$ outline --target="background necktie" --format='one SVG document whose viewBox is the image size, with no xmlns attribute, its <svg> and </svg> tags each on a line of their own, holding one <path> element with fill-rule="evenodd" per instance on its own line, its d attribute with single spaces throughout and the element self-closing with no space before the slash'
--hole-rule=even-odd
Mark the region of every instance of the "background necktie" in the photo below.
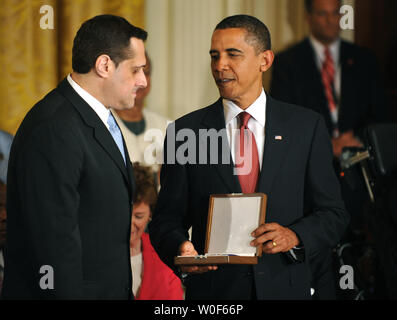
<svg viewBox="0 0 397 320">
<path fill-rule="evenodd" d="M 324 90 L 328 103 L 328 105 L 333 125 L 334 125 L 334 130 L 333 134 L 336 138 L 339 134 L 338 127 L 337 129 L 338 116 L 335 99 L 333 92 L 333 88 L 335 76 L 335 69 L 334 62 L 328 47 L 324 49 L 325 59 L 322 68 L 322 79 Z"/>
<path fill-rule="evenodd" d="M 120 151 L 123 157 L 125 163 L 126 163 L 124 149 L 122 135 L 120 130 L 112 114 L 113 113 L 110 113 L 107 122 L 109 126 L 109 130 Z"/>
<path fill-rule="evenodd" d="M 239 114 L 240 122 L 240 137 L 237 141 L 235 160 L 237 171 L 238 176 L 240 183 L 241 188 L 243 193 L 254 193 L 256 189 L 259 171 L 259 162 L 258 151 L 256 141 L 254 135 L 250 129 L 248 129 L 247 124 L 251 116 L 249 113 L 243 112 Z"/>
</svg>

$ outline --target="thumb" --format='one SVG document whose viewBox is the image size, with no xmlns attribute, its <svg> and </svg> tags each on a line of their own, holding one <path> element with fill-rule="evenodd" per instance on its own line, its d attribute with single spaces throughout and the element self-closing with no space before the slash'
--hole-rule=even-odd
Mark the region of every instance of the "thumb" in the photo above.
<svg viewBox="0 0 397 320">
<path fill-rule="evenodd" d="M 196 255 L 198 254 L 194 247 L 194 245 L 189 241 L 184 241 L 180 247 L 180 255 L 184 256 L 185 255 Z"/>
</svg>

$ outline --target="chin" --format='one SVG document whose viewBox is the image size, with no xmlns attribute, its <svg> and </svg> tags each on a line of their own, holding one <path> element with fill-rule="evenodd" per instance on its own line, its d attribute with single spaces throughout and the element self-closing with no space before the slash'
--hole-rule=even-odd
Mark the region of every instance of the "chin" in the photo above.
<svg viewBox="0 0 397 320">
<path fill-rule="evenodd" d="M 120 106 L 121 107 L 117 109 L 119 110 L 128 110 L 132 109 L 135 105 L 135 103 L 132 103 L 132 104 Z"/>
<path fill-rule="evenodd" d="M 226 91 L 226 90 L 219 89 L 219 93 L 221 97 L 225 99 L 232 100 L 232 95 L 231 93 Z"/>
</svg>

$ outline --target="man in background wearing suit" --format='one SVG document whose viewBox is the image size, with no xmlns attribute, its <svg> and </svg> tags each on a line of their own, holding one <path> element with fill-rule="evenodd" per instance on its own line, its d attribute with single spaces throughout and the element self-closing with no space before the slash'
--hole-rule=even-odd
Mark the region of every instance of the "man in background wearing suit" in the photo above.
<svg viewBox="0 0 397 320">
<path fill-rule="evenodd" d="M 217 102 L 205 108 L 193 112 L 177 120 L 167 130 L 164 152 L 164 164 L 161 171 L 161 188 L 157 205 L 149 230 L 152 243 L 161 258 L 175 270 L 173 259 L 176 255 L 189 255 L 204 254 L 209 198 L 211 194 L 247 193 L 260 192 L 268 195 L 266 223 L 253 230 L 251 246 L 261 245 L 264 252 L 257 265 L 190 266 L 182 268 L 185 277 L 186 299 L 310 299 L 310 273 L 308 267 L 308 258 L 317 252 L 337 244 L 348 223 L 349 218 L 340 195 L 339 187 L 332 165 L 332 148 L 324 121 L 321 116 L 309 110 L 275 100 L 265 93 L 262 86 L 262 75 L 272 66 L 273 56 L 269 31 L 262 22 L 252 16 L 238 15 L 225 18 L 216 27 L 212 37 L 210 53 L 212 73 L 221 97 Z M 240 130 L 245 143 L 253 148 L 244 148 L 243 161 L 251 164 L 250 172 L 241 172 L 239 146 Z M 206 148 L 202 148 L 203 131 L 208 133 Z M 192 150 L 187 163 L 183 157 Z M 188 230 L 192 226 L 192 240 L 188 236 Z M 174 137 L 183 132 L 185 139 Z M 219 143 L 208 143 L 208 137 Z M 218 162 L 213 161 L 217 155 Z"/>
<path fill-rule="evenodd" d="M 84 22 L 78 31 L 74 40 L 72 61 L 73 72 L 31 109 L 20 126 L 12 145 L 9 166 L 7 204 L 7 235 L 3 297 L 9 299 L 131 299 L 131 275 L 129 245 L 133 182 L 131 163 L 120 131 L 108 108 L 127 109 L 133 107 L 137 89 L 147 86 L 143 69 L 145 65 L 144 41 L 148 35 L 145 31 L 132 25 L 123 18 L 110 15 L 101 15 Z"/>
<path fill-rule="evenodd" d="M 13 139 L 13 136 L 7 132 L 0 130 L 0 182 L 6 184 L 7 174 L 8 163 L 10 150 Z"/>
<path fill-rule="evenodd" d="M 273 68 L 271 87 L 271 94 L 276 98 L 283 101 L 300 105 L 318 112 L 324 117 L 328 131 L 332 138 L 335 171 L 339 177 L 341 172 L 338 160 L 344 147 L 362 147 L 361 140 L 364 128 L 372 122 L 388 121 L 385 103 L 385 95 L 381 86 L 375 57 L 368 51 L 340 38 L 340 0 L 306 0 L 307 19 L 311 34 L 306 39 L 276 56 Z M 353 171 L 349 172 L 350 179 L 350 185 L 345 177 L 340 177 L 342 195 L 348 211 L 353 215 L 348 236 L 352 235 L 353 230 L 360 231 L 363 227 L 363 205 L 368 197 L 365 185 L 356 179 L 361 177 L 358 172 Z M 335 296 L 333 284 L 328 285 L 314 284 L 317 298 L 331 298 Z M 314 266 L 313 268 L 321 270 L 319 274 L 328 273 L 326 282 L 332 283 L 331 258 L 331 253 L 324 253 L 327 267 Z"/>
</svg>

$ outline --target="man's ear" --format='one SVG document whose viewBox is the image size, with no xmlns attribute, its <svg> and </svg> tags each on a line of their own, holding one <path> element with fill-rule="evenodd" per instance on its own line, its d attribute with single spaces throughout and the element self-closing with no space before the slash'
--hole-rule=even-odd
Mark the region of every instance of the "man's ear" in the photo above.
<svg viewBox="0 0 397 320">
<path fill-rule="evenodd" d="M 266 72 L 272 66 L 274 59 L 274 54 L 272 50 L 267 50 L 261 53 L 262 57 L 261 62 L 261 70 L 262 72 Z"/>
<path fill-rule="evenodd" d="M 95 65 L 95 70 L 96 72 L 100 77 L 107 78 L 111 72 L 112 72 L 115 67 L 114 63 L 113 62 L 109 56 L 105 54 L 101 54 L 97 59 Z"/>
</svg>

